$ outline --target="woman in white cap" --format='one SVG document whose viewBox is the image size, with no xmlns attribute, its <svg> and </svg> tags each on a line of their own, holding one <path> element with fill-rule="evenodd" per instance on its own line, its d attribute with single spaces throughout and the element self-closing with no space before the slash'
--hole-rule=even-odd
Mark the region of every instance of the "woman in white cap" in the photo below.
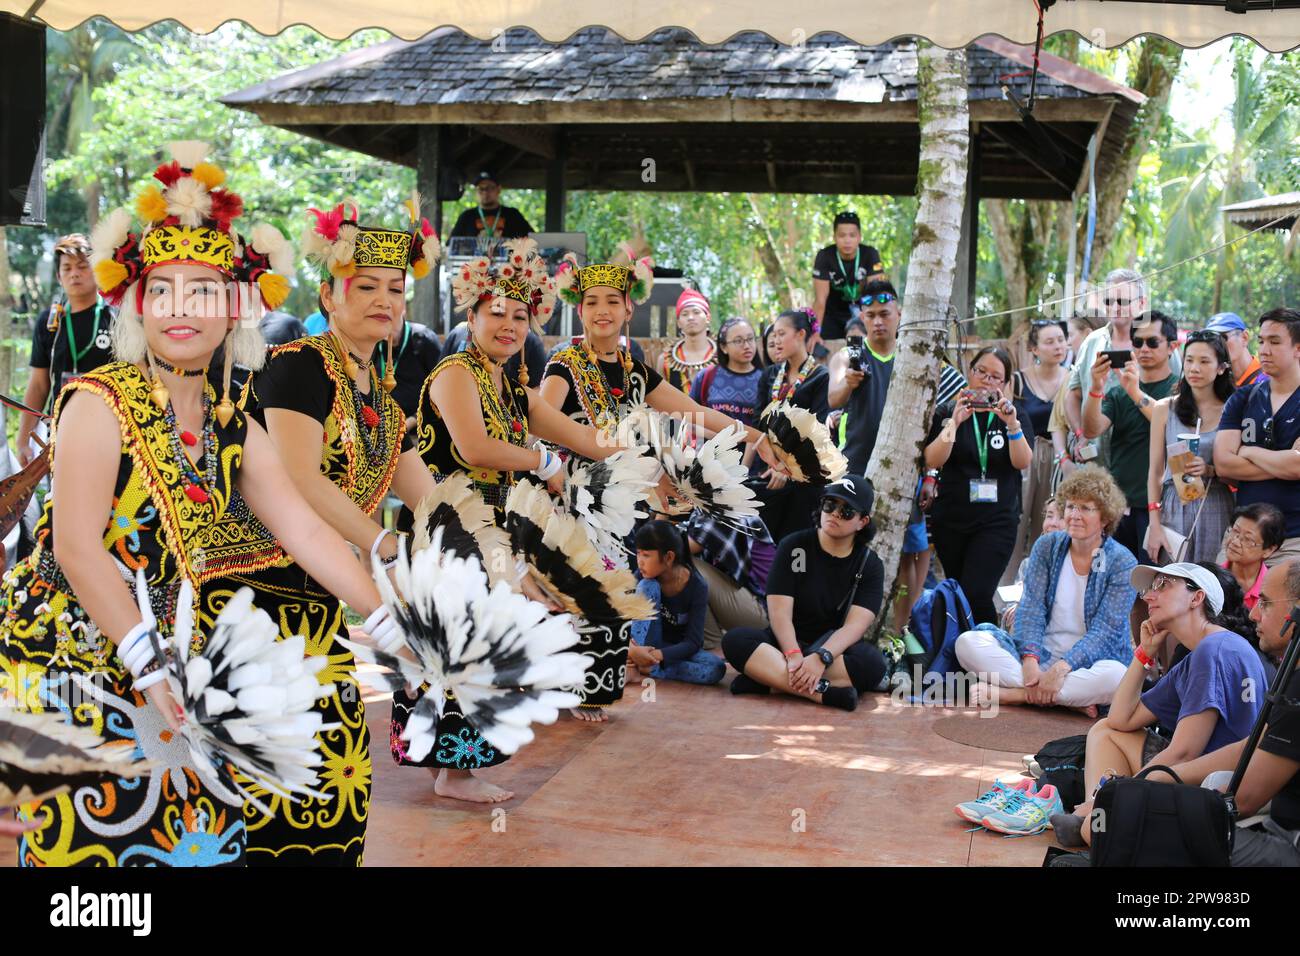
<svg viewBox="0 0 1300 956">
<path fill-rule="evenodd" d="M 1154 763 L 1167 766 L 1190 760 L 1249 736 L 1269 682 L 1259 655 L 1249 642 L 1233 629 L 1245 626 L 1239 590 L 1226 572 L 1209 562 L 1201 564 L 1181 563 L 1161 567 L 1139 566 L 1131 571 L 1131 582 L 1147 606 L 1148 618 L 1141 625 L 1133 660 L 1113 697 L 1110 712 L 1089 730 L 1084 771 L 1085 792 L 1093 795 L 1104 777 L 1129 776 Z M 1092 808 L 1091 799 L 1070 814 L 1055 814 L 1051 819 L 1059 843 L 1076 847 L 1090 840 L 1084 824 Z M 1190 651 L 1146 692 L 1141 691 L 1148 674 L 1157 670 L 1167 639 L 1171 638 Z M 1173 730 L 1171 738 L 1157 732 L 1156 726 Z"/>
</svg>

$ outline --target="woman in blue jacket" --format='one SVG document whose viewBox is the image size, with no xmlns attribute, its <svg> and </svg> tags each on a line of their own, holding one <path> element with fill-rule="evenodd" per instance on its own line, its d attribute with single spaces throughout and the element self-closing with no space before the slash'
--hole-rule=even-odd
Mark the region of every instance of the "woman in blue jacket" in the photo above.
<svg viewBox="0 0 1300 956">
<path fill-rule="evenodd" d="M 1056 499 L 1063 503 L 1066 531 L 1042 535 L 1032 549 L 1026 568 L 1023 597 L 1016 610 L 1013 635 L 987 623 L 958 637 L 954 650 L 963 668 L 978 677 L 970 698 L 972 703 L 1027 704 L 1081 708 L 1096 717 L 1096 706 L 1109 703 L 1133 656 L 1128 620 L 1136 594 L 1128 579 L 1136 562 L 1132 554 L 1109 536 L 1124 513 L 1125 498 L 1107 471 L 1095 466 L 1078 467 L 1058 488 Z"/>
</svg>

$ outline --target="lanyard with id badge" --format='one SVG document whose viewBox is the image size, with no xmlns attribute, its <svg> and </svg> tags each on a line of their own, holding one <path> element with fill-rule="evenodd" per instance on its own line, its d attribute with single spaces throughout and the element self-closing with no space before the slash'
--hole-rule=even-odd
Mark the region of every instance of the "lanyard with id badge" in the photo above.
<svg viewBox="0 0 1300 956">
<path fill-rule="evenodd" d="M 68 351 L 72 366 L 71 371 L 61 372 L 59 384 L 60 390 L 69 381 L 83 373 L 80 363 L 92 349 L 107 351 L 111 348 L 111 337 L 109 329 L 102 325 L 105 307 L 102 302 L 97 301 L 94 314 L 93 327 L 89 341 L 82 347 L 78 349 L 71 313 L 64 310 L 67 319 L 62 324 L 67 337 Z"/>
<path fill-rule="evenodd" d="M 972 415 L 971 420 L 975 436 L 980 465 L 981 475 L 980 479 L 970 479 L 970 503 L 993 504 L 998 503 L 998 484 L 996 480 L 987 478 L 987 470 L 990 441 L 994 436 L 991 431 L 994 416 L 991 412 L 987 414 L 984 432 L 982 436 L 977 415 Z"/>
</svg>

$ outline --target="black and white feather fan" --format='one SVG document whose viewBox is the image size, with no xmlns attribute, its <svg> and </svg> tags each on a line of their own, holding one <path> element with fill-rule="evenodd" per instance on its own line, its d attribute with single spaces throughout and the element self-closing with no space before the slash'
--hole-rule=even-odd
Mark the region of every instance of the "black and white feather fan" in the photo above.
<svg viewBox="0 0 1300 956">
<path fill-rule="evenodd" d="M 828 429 L 812 412 L 785 402 L 773 402 L 763 412 L 757 425 L 758 429 L 765 432 L 774 452 L 796 482 L 824 484 L 842 477 L 847 472 L 847 460 L 835 444 Z"/>
<path fill-rule="evenodd" d="M 579 521 L 593 547 L 616 568 L 626 566 L 626 548 L 623 541 L 634 529 L 638 518 L 646 518 L 650 515 L 645 506 L 658 480 L 661 466 L 641 449 L 628 449 L 614 454 L 603 460 L 588 462 L 574 469 L 566 480 L 562 500 L 564 509 Z"/>
<path fill-rule="evenodd" d="M 67 723 L 61 712 L 27 713 L 0 706 L 0 809 L 52 797 L 72 789 L 122 778 L 127 779 L 148 775 L 153 767 L 148 761 L 134 760 L 135 742 L 108 743 L 90 728 Z"/>
<path fill-rule="evenodd" d="M 321 758 L 316 734 L 338 725 L 325 724 L 316 702 L 334 693 L 335 685 L 320 682 L 317 675 L 329 662 L 324 655 L 308 655 L 302 634 L 280 640 L 280 630 L 266 612 L 254 607 L 252 589 L 242 587 L 224 606 L 197 657 L 190 654 L 194 627 L 191 583 L 187 579 L 181 586 L 167 667 L 169 685 L 183 712 L 182 731 L 200 776 L 216 795 L 232 804 L 251 803 L 268 816 L 271 812 L 235 778 L 232 793 L 215 769 L 228 763 L 259 787 L 290 800 L 297 796 L 328 798 L 318 790 Z M 155 628 L 150 637 L 158 651 L 161 647 L 142 572 L 137 578 L 137 597 L 143 618 Z"/>
<path fill-rule="evenodd" d="M 636 589 L 636 582 L 630 572 L 621 569 L 607 570 L 599 553 L 590 543 L 583 528 L 572 515 L 556 512 L 545 489 L 529 480 L 516 483 L 507 500 L 507 529 L 515 555 L 523 560 L 534 580 L 570 614 L 593 623 L 648 619 L 654 616 L 654 608 Z"/>
<path fill-rule="evenodd" d="M 435 530 L 428 547 L 408 559 L 402 543 L 395 569 L 397 592 L 379 561 L 374 563 L 374 576 L 382 598 L 404 635 L 407 654 L 383 652 L 367 645 L 341 640 L 359 659 L 386 668 L 387 672 L 361 674 L 366 681 L 386 691 L 427 686 L 405 727 L 409 758 L 418 763 L 432 749 L 447 690 L 451 690 L 465 718 L 498 750 L 510 755 L 533 739 L 532 723 L 553 723 L 560 709 L 576 706 L 581 698 L 559 688 L 580 686 L 590 662 L 584 655 L 567 651 L 579 638 L 568 615 L 551 616 L 545 606 L 512 591 L 504 580 L 492 586 L 477 559 L 444 551 L 441 528 Z"/>
<path fill-rule="evenodd" d="M 436 489 L 422 500 L 415 509 L 412 553 L 423 551 L 431 545 L 434 535 L 441 529 L 441 548 L 462 557 L 476 559 L 486 572 L 491 586 L 502 580 L 512 584 L 514 577 L 514 563 L 510 556 L 509 540 L 504 530 L 497 526 L 493 509 L 485 502 L 465 473 L 459 471 L 450 474 L 437 485 Z"/>
</svg>

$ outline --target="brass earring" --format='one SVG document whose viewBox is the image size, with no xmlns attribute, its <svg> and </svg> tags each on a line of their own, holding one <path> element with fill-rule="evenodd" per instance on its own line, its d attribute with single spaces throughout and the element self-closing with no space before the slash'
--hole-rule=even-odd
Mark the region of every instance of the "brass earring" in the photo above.
<svg viewBox="0 0 1300 956">
<path fill-rule="evenodd" d="M 391 338 L 388 342 L 388 353 L 384 376 L 381 382 L 382 387 L 386 392 L 391 393 L 395 388 L 397 383 L 395 376 L 395 363 Z"/>
<path fill-rule="evenodd" d="M 235 409 L 230 397 L 230 386 L 233 363 L 232 333 L 227 335 L 224 351 L 223 386 L 223 397 L 216 407 L 215 416 L 219 424 L 224 428 L 228 425 L 234 414 Z"/>
<path fill-rule="evenodd" d="M 164 383 L 153 360 L 152 352 L 147 352 L 146 357 L 150 372 L 150 399 L 160 411 L 165 411 L 169 404 L 170 400 L 169 390 Z"/>
</svg>

